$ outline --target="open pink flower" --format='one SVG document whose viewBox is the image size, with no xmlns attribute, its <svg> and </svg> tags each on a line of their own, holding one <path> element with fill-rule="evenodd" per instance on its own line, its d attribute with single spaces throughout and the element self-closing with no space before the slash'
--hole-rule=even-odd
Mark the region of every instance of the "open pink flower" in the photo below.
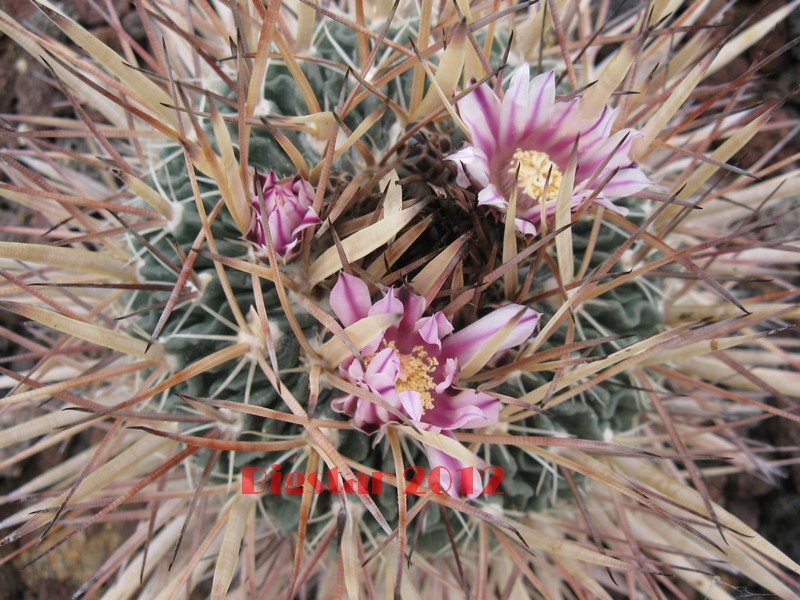
<svg viewBox="0 0 800 600">
<path fill-rule="evenodd" d="M 256 245 L 260 255 L 267 255 L 266 230 L 270 232 L 271 240 L 277 255 L 286 260 L 290 259 L 304 229 L 321 222 L 312 206 L 315 193 L 313 187 L 305 180 L 298 175 L 290 181 L 280 182 L 274 171 L 265 175 L 259 175 L 256 184 L 261 186 L 263 193 L 265 215 L 262 211 L 261 202 L 257 192 L 252 201 L 253 214 L 248 239 Z"/>
<path fill-rule="evenodd" d="M 362 348 L 363 363 L 352 356 L 340 366 L 341 376 L 362 388 L 380 396 L 391 406 L 422 429 L 451 436 L 452 430 L 479 428 L 495 424 L 499 418 L 500 402 L 487 394 L 457 387 L 459 369 L 493 336 L 512 320 L 519 318 L 498 349 L 505 350 L 519 345 L 531 337 L 540 315 L 532 309 L 513 304 L 496 310 L 457 332 L 442 311 L 425 317 L 426 300 L 406 290 L 390 288 L 383 298 L 373 304 L 367 285 L 361 279 L 342 273 L 330 294 L 331 307 L 343 325 L 347 327 L 366 317 L 384 314 L 398 314 L 400 320 Z M 399 422 L 396 416 L 370 400 L 350 395 L 332 401 L 333 410 L 352 416 L 355 426 L 368 433 L 382 431 L 388 423 Z M 432 467 L 444 466 L 453 478 L 449 493 L 455 497 L 462 488 L 457 469 L 469 466 L 439 449 L 426 446 L 426 453 Z M 481 489 L 481 482 L 475 470 L 475 477 L 471 497 L 477 496 Z"/>
<path fill-rule="evenodd" d="M 515 184 L 515 175 L 519 167 L 517 206 L 515 224 L 521 234 L 535 234 L 537 226 L 542 220 L 540 199 L 544 197 L 545 218 L 555 213 L 557 195 L 573 149 L 577 141 L 577 166 L 573 191 L 573 210 L 598 191 L 595 201 L 623 215 L 626 210 L 613 205 L 609 200 L 634 194 L 651 183 L 629 157 L 631 144 L 640 133 L 631 128 L 610 134 L 617 110 L 607 107 L 596 119 L 586 119 L 580 112 L 580 97 L 569 101 L 557 101 L 555 97 L 555 75 L 553 70 L 531 79 L 528 64 L 518 68 L 513 75 L 502 102 L 487 84 L 482 85 L 457 103 L 460 114 L 470 133 L 473 142 L 447 158 L 458 164 L 457 183 L 463 187 L 470 186 L 470 177 L 479 187 L 478 204 L 494 207 L 505 213 Z"/>
</svg>

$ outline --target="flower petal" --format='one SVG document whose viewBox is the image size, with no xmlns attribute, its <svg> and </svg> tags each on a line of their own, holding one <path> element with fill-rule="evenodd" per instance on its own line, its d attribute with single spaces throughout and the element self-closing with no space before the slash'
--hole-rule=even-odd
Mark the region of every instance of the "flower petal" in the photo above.
<svg viewBox="0 0 800 600">
<path fill-rule="evenodd" d="M 486 156 L 493 154 L 497 146 L 497 140 L 499 133 L 499 124 L 501 105 L 499 100 L 494 92 L 488 84 L 484 83 L 460 101 L 458 107 L 462 118 L 470 132 L 473 144 L 483 151 Z"/>
<path fill-rule="evenodd" d="M 261 256 L 265 255 L 266 235 L 267 229 L 275 251 L 285 262 L 293 257 L 292 251 L 298 244 L 303 230 L 320 222 L 318 217 L 312 206 L 314 195 L 314 189 L 308 182 L 298 175 L 290 182 L 280 182 L 274 171 L 264 175 L 259 175 L 255 182 L 256 192 L 251 200 L 253 211 L 253 219 L 257 224 L 251 226 L 246 238 L 258 246 L 257 253 Z M 263 196 L 263 206 L 258 190 L 260 185 Z"/>
<path fill-rule="evenodd" d="M 470 499 L 478 497 L 483 489 L 482 481 L 479 470 L 440 450 L 426 445 L 425 450 L 430 466 L 429 474 L 437 467 L 441 467 L 440 474 L 440 484 L 442 489 L 447 489 L 448 475 L 452 478 L 451 484 L 447 492 L 451 497 L 458 498 L 461 491 L 465 491 L 465 496 Z M 471 477 L 471 482 L 468 478 L 462 482 L 462 477 Z"/>
<path fill-rule="evenodd" d="M 289 246 L 295 241 L 292 236 L 292 232 L 291 223 L 287 215 L 280 210 L 276 209 L 269 213 L 267 220 L 270 236 L 273 243 L 276 254 L 281 255 L 285 255 Z"/>
<path fill-rule="evenodd" d="M 426 422 L 445 431 L 460 429 L 470 429 L 486 427 L 494 424 L 498 421 L 501 402 L 487 394 L 467 389 L 460 391 L 454 395 L 445 394 L 437 395 L 434 399 L 434 408 L 426 412 Z"/>
<path fill-rule="evenodd" d="M 369 315 L 372 305 L 368 285 L 358 278 L 342 272 L 330 293 L 330 303 L 332 309 L 343 325 L 347 327 Z"/>
<path fill-rule="evenodd" d="M 617 115 L 617 109 L 606 106 L 599 117 L 594 120 L 583 120 L 580 124 L 580 151 L 588 151 L 588 150 L 607 139 Z"/>
<path fill-rule="evenodd" d="M 526 218 L 521 218 L 519 217 L 515 218 L 515 228 L 521 235 L 525 236 L 532 235 L 530 236 L 536 235 L 537 230 L 533 222 L 540 222 L 540 212 L 537 205 L 535 213 L 536 217 L 534 220 L 526 215 Z"/>
<path fill-rule="evenodd" d="M 403 315 L 405 308 L 402 302 L 398 299 L 397 294 L 394 288 L 389 288 L 389 289 L 384 297 L 373 305 L 369 310 L 369 316 L 374 316 L 382 314 L 396 314 Z"/>
<path fill-rule="evenodd" d="M 321 222 L 313 208 L 309 207 L 301 217 L 299 221 L 295 226 L 292 234 L 295 239 L 298 239 L 299 234 L 306 229 Z"/>
<path fill-rule="evenodd" d="M 412 390 L 405 390 L 398 394 L 402 408 L 414 422 L 420 422 L 422 415 L 422 403 L 420 393 Z"/>
<path fill-rule="evenodd" d="M 386 348 L 374 355 L 370 361 L 365 374 L 365 378 L 368 383 L 374 387 L 373 382 L 378 375 L 387 375 L 393 387 L 396 382 L 400 371 L 400 362 L 396 352 L 391 348 Z"/>
<path fill-rule="evenodd" d="M 500 346 L 499 351 L 517 346 L 529 338 L 537 325 L 540 315 L 534 310 L 516 304 L 512 304 L 495 310 L 467 327 L 447 337 L 443 343 L 443 354 L 450 357 L 456 357 L 461 365 L 465 364 L 485 342 L 501 329 L 523 309 L 524 313 L 508 336 Z"/>
<path fill-rule="evenodd" d="M 623 217 L 627 216 L 629 212 L 627 208 L 613 204 L 611 201 L 601 196 L 594 199 L 594 203 L 600 205 L 609 210 Z"/>
<path fill-rule="evenodd" d="M 335 412 L 344 414 L 351 416 L 355 413 L 358 400 L 360 399 L 353 395 L 348 395 L 332 400 L 331 407 Z"/>
<path fill-rule="evenodd" d="M 263 192 L 266 195 L 269 189 L 277 183 L 279 179 L 276 173 L 271 171 L 265 175 L 261 174 L 259 175 L 257 185 L 260 184 Z"/>
<path fill-rule="evenodd" d="M 310 206 L 314 199 L 315 193 L 314 189 L 309 182 L 304 179 L 298 174 L 291 182 L 291 186 L 294 193 L 298 198 L 300 202 L 303 206 Z"/>
<path fill-rule="evenodd" d="M 456 378 L 458 371 L 458 364 L 456 359 L 447 357 L 444 368 L 444 379 L 435 386 L 435 391 L 440 394 L 446 391 L 451 385 Z"/>
<path fill-rule="evenodd" d="M 453 326 L 447 318 L 442 312 L 436 312 L 433 316 L 423 318 L 418 320 L 415 328 L 426 343 L 434 345 L 441 350 L 441 339 L 453 332 Z"/>
<path fill-rule="evenodd" d="M 488 185 L 489 181 L 489 162 L 487 156 L 481 149 L 474 146 L 466 146 L 465 148 L 447 157 L 446 160 L 450 160 L 457 163 L 458 170 L 456 182 L 461 187 L 466 188 L 470 186 L 470 182 L 467 177 L 467 173 L 474 179 L 477 184 L 483 186 Z"/>
<path fill-rule="evenodd" d="M 529 87 L 530 81 L 530 71 L 529 64 L 525 63 L 516 69 L 512 76 L 509 86 L 502 101 L 500 117 L 499 145 L 506 147 L 515 148 L 518 140 L 522 137 L 526 125 L 530 117 L 530 111 L 529 107 L 530 101 Z"/>
<path fill-rule="evenodd" d="M 504 211 L 507 209 L 508 203 L 500 190 L 493 184 L 489 184 L 481 190 L 478 195 L 478 206 L 492 206 L 500 209 Z"/>
<path fill-rule="evenodd" d="M 531 109 L 528 115 L 516 114 L 518 121 L 517 127 L 522 137 L 526 137 L 535 131 L 545 129 L 552 118 L 552 112 L 555 105 L 555 72 L 552 70 L 545 73 L 538 75 L 531 80 L 528 86 L 528 95 Z"/>
<path fill-rule="evenodd" d="M 555 103 L 551 112 L 551 119 L 548 124 L 550 133 L 548 142 L 541 150 L 546 152 L 550 158 L 564 172 L 575 142 L 579 139 L 581 119 L 579 113 L 579 99 L 576 98 L 568 102 L 561 102 Z"/>
<path fill-rule="evenodd" d="M 618 198 L 628 196 L 637 192 L 652 184 L 652 183 L 640 169 L 632 167 L 619 170 L 615 175 L 603 189 L 603 194 L 607 196 Z"/>
<path fill-rule="evenodd" d="M 363 381 L 365 377 L 365 372 L 362 365 L 359 361 L 354 358 L 351 358 L 350 362 L 345 371 L 352 381 L 357 382 Z"/>
<path fill-rule="evenodd" d="M 371 434 L 381 429 L 388 423 L 392 421 L 396 421 L 395 417 L 381 407 L 374 403 L 364 399 L 359 399 L 357 405 L 353 418 L 353 422 L 355 426 L 366 433 Z"/>
<path fill-rule="evenodd" d="M 400 288 L 399 296 L 404 308 L 403 317 L 398 326 L 402 330 L 414 330 L 417 322 L 422 316 L 427 307 L 427 303 L 424 297 L 418 295 L 411 292 L 406 288 Z"/>
<path fill-rule="evenodd" d="M 576 181 L 581 182 L 587 179 L 593 183 L 602 181 L 609 172 L 616 169 L 629 167 L 632 162 L 629 153 L 633 140 L 642 135 L 634 130 L 628 129 L 617 132 L 595 148 L 585 153 L 576 173 Z M 603 167 L 602 172 L 597 172 L 601 165 Z"/>
</svg>

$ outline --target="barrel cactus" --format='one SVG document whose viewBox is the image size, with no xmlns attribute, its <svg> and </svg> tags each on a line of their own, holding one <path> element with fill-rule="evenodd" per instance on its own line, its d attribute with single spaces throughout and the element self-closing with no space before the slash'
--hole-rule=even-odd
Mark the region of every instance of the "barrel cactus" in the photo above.
<svg viewBox="0 0 800 600">
<path fill-rule="evenodd" d="M 796 321 L 797 238 L 777 230 L 797 192 L 796 154 L 778 158 L 798 124 L 775 117 L 783 99 L 753 94 L 772 56 L 759 56 L 742 75 L 725 68 L 759 44 L 795 5 L 773 8 L 734 24 L 702 2 L 656 2 L 626 9 L 578 2 L 225 2 L 150 0 L 135 3 L 148 43 L 139 45 L 109 13 L 114 49 L 56 5 L 38 5 L 59 33 L 34 30 L 0 12 L 0 30 L 42 64 L 71 107 L 71 118 L 8 115 L 4 134 L 19 147 L 3 154 L 0 196 L 36 225 L 2 228 L 0 308 L 18 324 L 0 329 L 17 358 L 1 367 L 3 469 L 60 447 L 58 464 L 13 482 L 2 523 L 9 559 L 36 564 L 80 535 L 102 535 L 101 524 L 115 523 L 126 535 L 74 591 L 76 596 L 112 598 L 401 597 L 729 597 L 729 585 L 752 586 L 786 598 L 797 592 L 798 563 L 721 505 L 709 483 L 720 474 L 752 473 L 772 482 L 783 465 L 778 449 L 749 440 L 747 425 L 769 419 L 796 426 L 797 361 L 787 329 Z M 777 142 L 763 154 L 746 151 L 767 130 Z"/>
</svg>

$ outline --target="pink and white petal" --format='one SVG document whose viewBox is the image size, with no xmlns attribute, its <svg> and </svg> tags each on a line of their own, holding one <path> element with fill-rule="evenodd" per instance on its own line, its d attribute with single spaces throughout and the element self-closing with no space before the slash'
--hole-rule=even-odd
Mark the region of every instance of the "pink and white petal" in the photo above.
<svg viewBox="0 0 800 600">
<path fill-rule="evenodd" d="M 308 207 L 302 217 L 302 219 L 298 227 L 304 229 L 309 226 L 321 223 L 320 219 L 313 207 Z"/>
<path fill-rule="evenodd" d="M 437 395 L 434 399 L 434 407 L 426 413 L 426 422 L 444 430 L 470 429 L 486 427 L 497 423 L 501 406 L 501 401 L 486 394 L 465 388 L 454 395 L 445 394 Z"/>
<path fill-rule="evenodd" d="M 401 288 L 399 294 L 400 299 L 403 304 L 404 308 L 403 318 L 397 326 L 400 331 L 414 330 L 417 322 L 423 315 L 427 307 L 427 303 L 424 297 L 418 295 L 411 292 L 406 288 Z"/>
<path fill-rule="evenodd" d="M 396 389 L 395 383 L 380 390 L 375 389 L 371 390 L 378 395 L 390 406 L 398 410 L 401 410 L 401 400 L 399 393 Z M 396 417 L 387 413 L 387 418 L 396 421 Z"/>
<path fill-rule="evenodd" d="M 389 404 L 394 407 L 399 407 L 400 401 L 396 387 L 397 378 L 388 373 L 376 373 L 369 377 L 366 381 L 367 386 L 371 392 L 379 396 Z"/>
<path fill-rule="evenodd" d="M 299 241 L 300 234 L 306 229 L 320 223 L 320 220 L 313 209 L 309 208 L 301 218 L 300 222 L 293 229 L 292 236 L 295 241 Z"/>
<path fill-rule="evenodd" d="M 279 192 L 278 187 L 273 187 L 264 191 L 264 206 L 268 214 L 277 209 L 279 205 L 277 199 Z"/>
<path fill-rule="evenodd" d="M 355 413 L 358 401 L 357 397 L 353 395 L 349 395 L 334 399 L 331 402 L 331 407 L 335 412 L 345 414 L 351 417 Z"/>
<path fill-rule="evenodd" d="M 477 198 L 477 202 L 478 206 L 492 206 L 500 209 L 504 211 L 507 210 L 508 202 L 498 188 L 493 184 L 489 184 L 480 191 Z"/>
<path fill-rule="evenodd" d="M 594 188 L 591 188 L 582 184 L 576 188 L 573 192 L 573 208 L 580 205 L 589 197 L 594 193 Z M 553 202 L 554 208 L 555 210 L 555 202 Z M 599 195 L 602 197 L 602 194 Z"/>
<path fill-rule="evenodd" d="M 457 358 L 460 364 L 466 364 L 482 345 L 498 332 L 522 310 L 522 315 L 515 326 L 497 350 L 508 349 L 519 345 L 528 339 L 532 334 L 538 322 L 540 315 L 534 310 L 516 304 L 512 304 L 495 310 L 463 329 L 447 337 L 443 343 L 443 355 Z"/>
<path fill-rule="evenodd" d="M 617 198 L 632 195 L 653 184 L 653 182 L 638 168 L 632 167 L 630 168 L 620 169 L 614 176 L 605 186 L 602 191 L 604 196 L 612 198 Z"/>
<path fill-rule="evenodd" d="M 270 171 L 267 177 L 266 183 L 270 185 L 275 185 L 280 179 L 275 171 Z"/>
<path fill-rule="evenodd" d="M 594 149 L 581 155 L 581 160 L 576 177 L 578 181 L 594 178 L 595 182 L 603 179 L 597 171 L 602 165 L 604 173 L 616 169 L 629 167 L 632 162 L 629 153 L 632 141 L 642 135 L 634 130 L 628 129 L 616 133 Z"/>
<path fill-rule="evenodd" d="M 580 152 L 587 151 L 594 147 L 608 138 L 617 115 L 617 109 L 606 106 L 600 116 L 596 119 L 584 120 L 580 132 Z"/>
<path fill-rule="evenodd" d="M 615 213 L 619 215 L 624 217 L 628 215 L 629 211 L 627 208 L 613 204 L 611 201 L 601 196 L 596 198 L 594 202 Z"/>
<path fill-rule="evenodd" d="M 461 117 L 467 126 L 471 135 L 473 145 L 482 150 L 487 156 L 493 154 L 497 146 L 497 138 L 499 134 L 499 123 L 501 106 L 500 101 L 488 84 L 484 83 L 457 103 Z"/>
<path fill-rule="evenodd" d="M 521 137 L 527 137 L 537 130 L 541 130 L 547 127 L 552 118 L 552 112 L 555 105 L 555 72 L 551 70 L 536 76 L 529 82 L 528 91 L 530 113 L 526 115 L 517 114 L 517 127 Z"/>
<path fill-rule="evenodd" d="M 451 484 L 447 492 L 452 498 L 459 498 L 461 490 L 465 492 L 466 497 L 472 499 L 480 495 L 483 489 L 483 485 L 480 470 L 465 463 L 436 448 L 426 445 L 425 450 L 430 466 L 429 474 L 436 468 L 440 467 L 440 482 L 442 489 L 447 489 L 446 483 L 448 474 L 452 479 Z M 462 476 L 470 477 L 471 481 L 466 479 L 462 484 Z"/>
<path fill-rule="evenodd" d="M 528 218 L 515 217 L 515 228 L 521 235 L 526 236 L 533 236 L 537 234 L 537 229 L 533 222 L 533 219 Z M 536 218 L 536 223 L 540 223 L 540 219 Z M 538 216 L 538 210 L 537 213 Z"/>
<path fill-rule="evenodd" d="M 397 296 L 397 291 L 393 288 L 389 288 L 385 296 L 371 307 L 368 314 L 370 316 L 374 316 L 384 314 L 397 314 L 402 316 L 404 313 L 404 305 Z"/>
<path fill-rule="evenodd" d="M 266 246 L 266 237 L 263 223 L 260 216 L 256 214 L 254 219 L 251 223 L 250 230 L 248 234 L 248 239 L 260 246 Z"/>
<path fill-rule="evenodd" d="M 468 188 L 471 184 L 467 174 L 479 185 L 484 186 L 489 183 L 489 171 L 490 169 L 487 156 L 482 150 L 474 146 L 468 145 L 461 150 L 447 157 L 446 160 L 450 160 L 456 162 L 458 168 L 457 179 L 457 184 L 464 188 Z"/>
<path fill-rule="evenodd" d="M 356 408 L 352 416 L 356 426 L 370 433 L 389 422 L 397 422 L 398 418 L 377 403 L 369 399 L 359 397 L 357 403 Z M 379 396 L 390 406 L 400 411 L 400 399 L 393 385 L 388 385 L 385 387 L 374 387 L 361 382 L 359 386 L 367 391 Z M 379 376 L 387 380 L 387 376 Z"/>
<path fill-rule="evenodd" d="M 580 132 L 588 127 L 586 119 L 581 116 L 580 111 L 580 98 L 573 98 L 572 100 L 555 102 L 551 114 L 551 118 L 548 125 L 551 130 L 556 132 L 559 136 L 563 135 L 572 138 L 576 137 Z"/>
<path fill-rule="evenodd" d="M 529 64 L 525 63 L 516 69 L 501 104 L 499 142 L 500 147 L 516 147 L 518 140 L 523 136 L 530 114 L 530 96 L 529 92 L 530 76 Z"/>
<path fill-rule="evenodd" d="M 297 174 L 292 181 L 291 188 L 294 193 L 300 200 L 305 202 L 312 201 L 315 195 L 315 191 L 308 181 L 307 181 Z"/>
<path fill-rule="evenodd" d="M 456 378 L 458 373 L 458 363 L 456 359 L 452 358 L 447 358 L 445 362 L 444 371 L 443 369 L 444 378 L 436 385 L 435 390 L 437 393 L 441 394 L 448 389 Z"/>
<path fill-rule="evenodd" d="M 353 416 L 353 422 L 356 427 L 367 433 L 373 433 L 391 421 L 396 421 L 396 418 L 381 407 L 367 400 L 359 399 L 356 411 Z"/>
<path fill-rule="evenodd" d="M 288 216 L 282 213 L 283 212 L 277 209 L 268 214 L 267 222 L 272 243 L 276 253 L 280 255 L 285 254 L 287 248 L 294 240 L 292 233 L 292 225 Z"/>
<path fill-rule="evenodd" d="M 387 338 L 387 336 L 392 330 L 392 328 L 388 328 L 378 335 L 372 340 L 365 345 L 361 350 L 362 356 L 369 356 L 373 354 L 377 351 L 380 346 L 382 341 Z"/>
<path fill-rule="evenodd" d="M 433 316 L 422 318 L 417 321 L 415 328 L 426 343 L 434 345 L 441 350 L 441 339 L 453 332 L 453 326 L 447 318 L 442 312 L 436 312 Z"/>
<path fill-rule="evenodd" d="M 357 382 L 364 380 L 365 372 L 361 363 L 353 357 L 349 359 L 350 361 L 345 371 L 347 375 L 352 381 Z M 344 371 L 340 366 L 340 372 Z"/>
<path fill-rule="evenodd" d="M 383 375 L 387 376 L 391 386 L 395 386 L 400 370 L 400 362 L 397 353 L 391 348 L 386 348 L 373 356 L 368 365 L 363 378 L 373 387 L 378 388 L 374 383 L 379 375 Z"/>
<path fill-rule="evenodd" d="M 265 175 L 259 175 L 259 182 L 262 187 L 262 191 L 266 194 L 267 190 L 271 189 L 271 187 L 275 185 L 279 179 L 276 173 L 271 171 Z"/>
<path fill-rule="evenodd" d="M 367 284 L 358 278 L 342 272 L 330 293 L 330 300 L 331 308 L 344 326 L 346 327 L 368 316 L 372 304 Z"/>
<path fill-rule="evenodd" d="M 403 409 L 413 422 L 420 422 L 423 412 L 421 397 L 418 391 L 406 390 L 398 393 L 400 404 Z"/>
<path fill-rule="evenodd" d="M 579 138 L 581 127 L 578 98 L 568 102 L 556 102 L 551 112 L 552 118 L 548 124 L 550 133 L 544 147 L 540 149 L 546 152 L 562 171 L 565 170 L 574 145 Z"/>
<path fill-rule="evenodd" d="M 294 257 L 299 249 L 298 247 L 299 243 L 299 239 L 295 239 L 290 243 L 285 246 L 281 254 L 281 258 L 284 264 L 285 264 Z"/>
</svg>

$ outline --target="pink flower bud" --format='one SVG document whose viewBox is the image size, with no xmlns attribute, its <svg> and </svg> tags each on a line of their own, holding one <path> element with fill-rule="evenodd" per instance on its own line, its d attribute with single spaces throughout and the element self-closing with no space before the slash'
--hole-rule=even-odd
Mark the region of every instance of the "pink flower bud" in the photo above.
<svg viewBox="0 0 800 600">
<path fill-rule="evenodd" d="M 247 239 L 255 245 L 257 253 L 261 256 L 268 256 L 266 231 L 268 231 L 276 254 L 286 261 L 290 260 L 294 255 L 303 230 L 320 222 L 319 218 L 312 206 L 315 192 L 312 186 L 298 175 L 290 180 L 279 181 L 275 172 L 269 172 L 266 176 L 259 175 L 255 184 L 261 186 L 263 193 L 263 207 L 257 191 L 252 201 L 253 213 Z"/>
</svg>

